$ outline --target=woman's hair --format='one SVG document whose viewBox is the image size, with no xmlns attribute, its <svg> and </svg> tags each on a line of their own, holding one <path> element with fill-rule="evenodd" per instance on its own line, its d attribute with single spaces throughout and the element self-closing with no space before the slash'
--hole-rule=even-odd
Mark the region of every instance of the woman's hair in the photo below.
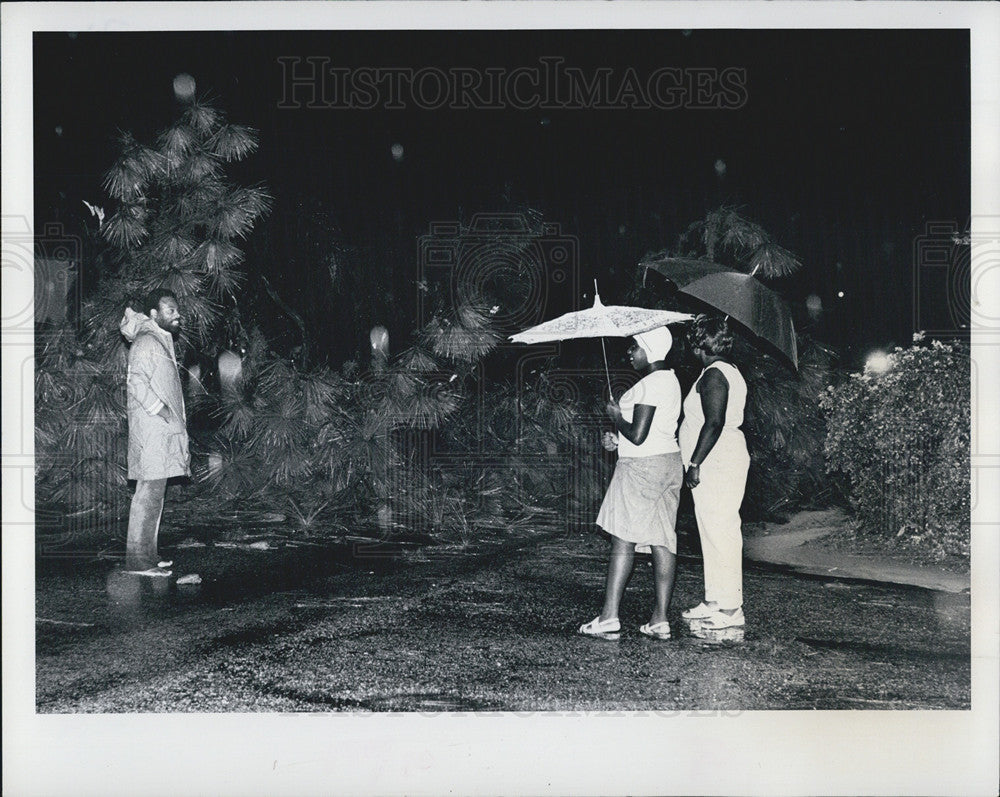
<svg viewBox="0 0 1000 797">
<path fill-rule="evenodd" d="M 159 311 L 159 304 L 162 298 L 172 298 L 175 302 L 179 300 L 176 295 L 172 290 L 165 288 L 158 288 L 144 295 L 141 299 L 142 306 L 138 310 L 148 316 L 150 310 L 155 309 Z"/>
<path fill-rule="evenodd" d="M 734 338 L 727 319 L 723 316 L 700 314 L 694 318 L 687 334 L 688 341 L 692 349 L 699 348 L 708 354 L 714 356 L 728 356 L 732 349 Z"/>
</svg>

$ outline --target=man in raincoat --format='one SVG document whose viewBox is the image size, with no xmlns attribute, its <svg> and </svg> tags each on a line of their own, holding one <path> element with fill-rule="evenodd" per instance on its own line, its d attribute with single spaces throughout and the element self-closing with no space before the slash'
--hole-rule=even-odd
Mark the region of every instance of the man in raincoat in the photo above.
<svg viewBox="0 0 1000 797">
<path fill-rule="evenodd" d="M 126 571 L 149 576 L 171 576 L 171 562 L 160 561 L 157 548 L 158 533 L 168 477 L 190 476 L 190 461 L 182 387 L 174 346 L 174 337 L 179 333 L 181 318 L 177 298 L 170 290 L 160 289 L 149 294 L 144 300 L 142 314 L 127 308 L 120 325 L 121 333 L 131 344 L 128 355 L 127 404 L 129 434 L 128 455 L 128 478 L 137 480 L 130 511 L 126 555 Z"/>
</svg>

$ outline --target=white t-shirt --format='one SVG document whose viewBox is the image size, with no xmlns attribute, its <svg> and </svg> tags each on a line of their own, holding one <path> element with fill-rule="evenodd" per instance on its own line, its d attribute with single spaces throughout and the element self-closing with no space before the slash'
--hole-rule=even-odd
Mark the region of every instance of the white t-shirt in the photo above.
<svg viewBox="0 0 1000 797">
<path fill-rule="evenodd" d="M 659 370 L 645 376 L 621 397 L 619 403 L 624 421 L 632 423 L 635 404 L 649 405 L 656 408 L 649 433 L 645 441 L 637 446 L 619 432 L 618 457 L 646 457 L 680 451 L 676 436 L 681 406 L 681 393 L 678 380 L 672 370 Z"/>
</svg>

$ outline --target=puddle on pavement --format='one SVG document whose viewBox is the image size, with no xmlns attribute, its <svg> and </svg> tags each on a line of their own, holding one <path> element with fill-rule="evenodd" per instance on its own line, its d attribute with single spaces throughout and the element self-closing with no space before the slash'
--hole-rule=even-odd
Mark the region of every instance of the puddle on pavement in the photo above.
<svg viewBox="0 0 1000 797">
<path fill-rule="evenodd" d="M 929 695 L 922 699 L 911 695 L 881 690 L 878 696 L 860 693 L 848 694 L 839 689 L 824 688 L 812 685 L 796 687 L 788 694 L 777 708 L 784 710 L 914 710 L 940 708 L 943 704 L 955 709 L 969 708 L 968 702 L 940 695 Z"/>
<path fill-rule="evenodd" d="M 824 650 L 842 651 L 859 654 L 865 657 L 883 661 L 900 660 L 920 662 L 928 660 L 970 662 L 970 652 L 943 651 L 923 649 L 905 648 L 894 645 L 883 645 L 854 640 L 831 640 L 796 637 L 795 640 L 815 649 Z"/>
<path fill-rule="evenodd" d="M 490 710 L 498 708 L 492 704 L 442 692 L 426 692 L 398 693 L 364 699 L 352 698 L 312 691 L 307 691 L 279 686 L 271 685 L 265 688 L 268 693 L 294 700 L 337 710 L 381 712 L 445 712 L 449 711 L 466 712 Z"/>
<path fill-rule="evenodd" d="M 467 711 L 488 710 L 490 706 L 482 702 L 443 693 L 426 692 L 428 693 L 411 693 L 397 694 L 374 698 L 364 701 L 368 710 L 379 711 L 428 711 L 432 712 L 455 711 Z"/>
<path fill-rule="evenodd" d="M 276 635 L 289 632 L 289 627 L 287 623 L 279 624 L 256 625 L 243 628 L 213 637 L 209 643 L 203 647 L 214 650 L 227 647 L 239 649 L 246 645 L 272 641 Z"/>
<path fill-rule="evenodd" d="M 183 608 L 192 604 L 222 606 L 307 586 L 334 575 L 352 572 L 382 574 L 393 571 L 401 565 L 401 547 L 386 544 L 366 545 L 363 549 L 353 544 L 333 544 L 328 546 L 293 546 L 262 550 L 249 550 L 209 546 L 182 550 L 162 549 L 160 553 L 174 560 L 174 577 L 145 577 L 126 572 L 119 565 L 107 572 L 108 562 L 98 562 L 98 566 L 105 571 L 105 588 L 112 615 L 120 619 L 140 618 L 149 614 Z M 176 577 L 198 572 L 202 580 L 199 584 L 177 585 Z"/>
<path fill-rule="evenodd" d="M 735 644 L 745 642 L 745 627 L 736 627 L 720 629 L 704 629 L 699 621 L 693 621 L 682 621 L 682 625 L 686 625 L 686 629 L 689 635 L 701 641 L 716 644 L 722 644 L 726 643 Z"/>
</svg>

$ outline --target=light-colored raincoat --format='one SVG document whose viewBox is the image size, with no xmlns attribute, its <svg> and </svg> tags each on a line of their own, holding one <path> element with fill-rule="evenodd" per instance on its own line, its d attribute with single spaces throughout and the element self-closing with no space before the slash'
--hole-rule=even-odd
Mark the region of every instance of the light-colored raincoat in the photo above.
<svg viewBox="0 0 1000 797">
<path fill-rule="evenodd" d="M 129 434 L 128 459 L 128 479 L 153 480 L 190 475 L 190 456 L 182 386 L 171 334 L 160 328 L 149 316 L 126 309 L 119 328 L 131 345 L 128 355 L 127 403 Z M 167 421 L 158 414 L 163 405 L 169 409 L 170 416 Z"/>
</svg>

